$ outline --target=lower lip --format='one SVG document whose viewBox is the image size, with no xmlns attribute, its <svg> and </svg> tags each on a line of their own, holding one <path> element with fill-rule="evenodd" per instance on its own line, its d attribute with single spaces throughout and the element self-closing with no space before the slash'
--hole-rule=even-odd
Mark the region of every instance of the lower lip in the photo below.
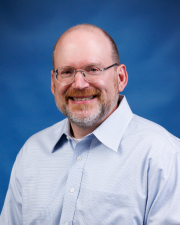
<svg viewBox="0 0 180 225">
<path fill-rule="evenodd" d="M 71 100 L 73 99 L 69 99 L 69 101 L 73 104 L 88 104 L 93 102 L 97 97 L 94 98 L 89 100 L 75 101 Z"/>
</svg>

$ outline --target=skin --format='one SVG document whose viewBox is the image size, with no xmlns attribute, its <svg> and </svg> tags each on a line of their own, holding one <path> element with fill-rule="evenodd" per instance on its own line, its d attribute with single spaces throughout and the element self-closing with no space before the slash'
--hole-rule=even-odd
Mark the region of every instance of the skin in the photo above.
<svg viewBox="0 0 180 225">
<path fill-rule="evenodd" d="M 73 115 L 79 118 L 87 118 L 97 113 L 97 111 L 103 103 L 107 104 L 114 103 L 106 114 L 93 124 L 89 126 L 80 126 L 77 124 L 70 121 L 73 136 L 80 139 L 92 132 L 108 117 L 117 109 L 117 100 L 119 93 L 123 91 L 128 81 L 128 77 L 125 65 L 121 64 L 120 66 L 116 66 L 104 71 L 103 76 L 95 83 L 90 83 L 85 80 L 84 79 L 81 72 L 77 72 L 74 82 L 68 85 L 60 84 L 55 78 L 51 70 L 51 90 L 54 95 L 57 106 L 62 111 L 63 106 L 66 106 Z M 54 53 L 54 59 L 55 71 L 58 67 L 67 66 L 73 66 L 76 70 L 81 69 L 87 64 L 98 63 L 104 68 L 114 64 L 112 57 L 112 50 L 110 42 L 100 30 L 96 29 L 87 30 L 79 28 L 66 34 L 59 40 Z M 81 98 L 88 97 L 92 95 L 95 96 L 92 100 L 75 101 L 65 96 L 71 96 Z M 96 96 L 97 92 L 99 92 L 101 97 Z"/>
</svg>

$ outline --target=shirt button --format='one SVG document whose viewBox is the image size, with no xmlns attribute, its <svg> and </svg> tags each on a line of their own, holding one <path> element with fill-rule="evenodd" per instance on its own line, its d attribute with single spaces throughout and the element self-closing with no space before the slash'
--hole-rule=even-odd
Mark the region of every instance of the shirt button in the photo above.
<svg viewBox="0 0 180 225">
<path fill-rule="evenodd" d="M 77 161 L 81 161 L 81 156 L 78 156 L 77 159 Z"/>
<path fill-rule="evenodd" d="M 71 188 L 70 191 L 72 194 L 74 192 L 74 188 Z"/>
<path fill-rule="evenodd" d="M 65 224 L 66 225 L 68 225 L 67 221 Z"/>
<path fill-rule="evenodd" d="M 69 137 L 67 136 L 66 137 L 69 141 Z"/>
</svg>

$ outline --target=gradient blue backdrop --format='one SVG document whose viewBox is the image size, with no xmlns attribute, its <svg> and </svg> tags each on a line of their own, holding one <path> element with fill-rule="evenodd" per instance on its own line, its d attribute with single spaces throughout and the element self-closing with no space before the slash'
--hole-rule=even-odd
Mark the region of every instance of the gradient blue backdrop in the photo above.
<svg viewBox="0 0 180 225">
<path fill-rule="evenodd" d="M 77 24 L 84 23 L 90 23 L 99 26 L 107 31 L 114 39 L 117 44 L 119 50 L 121 62 L 126 65 L 129 76 L 129 82 L 124 92 L 134 113 L 158 123 L 175 135 L 180 137 L 180 87 L 180 62 L 180 0 L 153 0 L 149 1 L 143 0 L 110 0 L 97 1 L 79 0 L 69 0 L 65 1 L 59 0 L 17 0 L 11 1 L 5 0 L 1 0 L 0 5 L 0 74 L 1 78 L 0 87 L 0 122 L 1 126 L 0 143 L 0 212 L 2 207 L 7 189 L 13 163 L 18 152 L 28 137 L 42 129 L 52 125 L 65 117 L 56 109 L 53 96 L 50 90 L 50 71 L 52 68 L 51 58 L 53 46 L 58 38 L 66 29 Z"/>
</svg>

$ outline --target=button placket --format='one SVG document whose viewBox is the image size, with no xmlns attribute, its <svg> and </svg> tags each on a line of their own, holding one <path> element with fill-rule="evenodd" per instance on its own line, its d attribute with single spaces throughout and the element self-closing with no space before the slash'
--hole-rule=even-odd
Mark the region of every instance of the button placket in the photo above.
<svg viewBox="0 0 180 225">
<path fill-rule="evenodd" d="M 84 165 L 84 164 L 86 161 L 87 156 L 88 152 L 86 150 L 86 145 L 85 147 L 80 143 L 73 148 L 74 147 L 72 144 L 73 142 L 71 138 L 69 136 L 68 138 L 66 137 L 69 141 L 74 152 L 73 161 L 71 169 L 69 171 L 67 183 L 67 187 L 66 191 L 67 191 L 64 198 L 64 203 L 62 215 L 62 221 L 64 221 L 63 224 L 65 224 L 67 220 L 67 218 L 71 221 L 73 218 L 74 213 L 80 186 L 81 184 Z M 66 223 L 69 224 L 69 223 L 70 222 Z"/>
</svg>

